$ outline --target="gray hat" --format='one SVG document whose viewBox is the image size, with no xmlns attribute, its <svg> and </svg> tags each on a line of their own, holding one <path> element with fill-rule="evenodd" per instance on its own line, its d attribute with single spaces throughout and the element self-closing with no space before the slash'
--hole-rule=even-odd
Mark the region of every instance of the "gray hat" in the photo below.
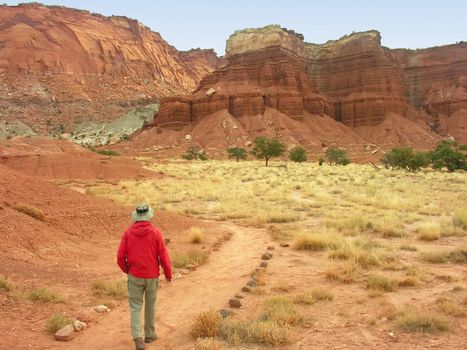
<svg viewBox="0 0 467 350">
<path fill-rule="evenodd" d="M 132 219 L 136 222 L 143 221 L 149 221 L 153 218 L 154 214 L 154 213 L 153 209 L 146 204 L 144 203 L 140 203 L 132 213 L 131 215 Z"/>
</svg>

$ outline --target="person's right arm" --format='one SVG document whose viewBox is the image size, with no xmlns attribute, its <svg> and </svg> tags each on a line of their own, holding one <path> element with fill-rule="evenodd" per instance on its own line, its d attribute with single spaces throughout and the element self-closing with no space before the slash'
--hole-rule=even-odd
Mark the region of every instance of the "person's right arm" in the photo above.
<svg viewBox="0 0 467 350">
<path fill-rule="evenodd" d="M 159 231 L 156 237 L 157 237 L 158 257 L 161 266 L 162 266 L 166 280 L 170 282 L 172 279 L 172 275 L 170 257 L 167 248 L 166 248 L 162 234 Z"/>
</svg>

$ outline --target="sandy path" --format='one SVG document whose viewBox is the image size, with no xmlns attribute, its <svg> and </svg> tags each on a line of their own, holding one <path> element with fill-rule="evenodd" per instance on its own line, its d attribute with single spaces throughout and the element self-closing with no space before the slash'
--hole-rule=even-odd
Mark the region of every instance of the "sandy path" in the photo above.
<svg viewBox="0 0 467 350">
<path fill-rule="evenodd" d="M 268 236 L 264 230 L 249 228 L 231 223 L 220 223 L 221 227 L 234 233 L 230 241 L 226 242 L 218 252 L 212 252 L 208 263 L 197 270 L 170 284 L 163 282 L 158 293 L 156 330 L 160 339 L 152 344 L 146 345 L 146 349 L 192 349 L 192 340 L 188 334 L 188 330 L 195 314 L 210 308 L 220 309 L 227 306 L 228 299 L 238 292 L 246 282 L 249 274 L 260 261 L 260 256 L 269 241 Z M 131 339 L 129 323 L 129 311 L 126 303 L 122 303 L 120 307 L 114 310 L 72 341 L 67 343 L 53 343 L 46 349 L 103 349 L 122 350 L 133 349 L 134 345 Z M 114 263 L 113 255 L 108 263 Z"/>
</svg>

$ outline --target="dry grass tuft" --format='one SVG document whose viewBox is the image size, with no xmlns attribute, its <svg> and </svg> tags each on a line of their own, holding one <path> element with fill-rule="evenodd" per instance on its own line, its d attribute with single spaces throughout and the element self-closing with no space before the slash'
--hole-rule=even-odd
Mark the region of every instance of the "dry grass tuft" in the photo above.
<svg viewBox="0 0 467 350">
<path fill-rule="evenodd" d="M 55 333 L 66 325 L 72 323 L 72 320 L 64 315 L 65 314 L 57 313 L 47 320 L 46 325 L 46 329 L 48 333 L 53 334 Z"/>
<path fill-rule="evenodd" d="M 194 264 L 201 265 L 207 262 L 208 258 L 208 254 L 202 250 L 196 249 L 191 249 L 184 253 L 175 253 L 172 259 L 172 265 L 177 268 L 183 268 L 190 264 Z"/>
<path fill-rule="evenodd" d="M 271 321 L 283 326 L 294 326 L 300 324 L 302 321 L 302 317 L 293 304 L 292 300 L 286 297 L 270 297 L 265 303 L 264 310 L 260 318 L 261 320 L 266 321 Z"/>
<path fill-rule="evenodd" d="M 452 301 L 448 299 L 444 298 L 441 298 L 437 300 L 437 302 L 438 306 L 441 311 L 446 314 L 456 317 L 465 317 L 466 313 L 463 307 L 460 306 L 456 304 Z"/>
<path fill-rule="evenodd" d="M 92 285 L 92 291 L 94 295 L 107 296 L 119 299 L 123 299 L 127 297 L 127 281 L 125 280 L 106 281 L 102 280 L 97 280 Z"/>
<path fill-rule="evenodd" d="M 34 290 L 29 294 L 28 298 L 29 300 L 34 302 L 51 303 L 65 303 L 65 296 L 59 293 L 52 291 L 47 288 L 43 287 L 45 288 L 39 288 Z"/>
<path fill-rule="evenodd" d="M 192 226 L 194 227 L 191 227 L 188 234 L 188 238 L 191 244 L 192 243 L 197 244 L 201 243 L 204 239 L 204 230 L 201 228 L 196 226 Z"/>
<path fill-rule="evenodd" d="M 12 209 L 27 215 L 33 218 L 38 220 L 43 221 L 45 220 L 45 216 L 43 211 L 40 209 L 30 205 L 20 203 L 13 206 Z"/>
<path fill-rule="evenodd" d="M 5 276 L 1 275 L 0 276 L 0 292 L 7 292 L 11 290 L 12 289 L 12 285 L 11 283 Z"/>
<path fill-rule="evenodd" d="M 418 236 L 417 236 L 419 240 L 430 241 L 438 240 L 441 236 L 441 226 L 437 223 L 429 222 L 418 226 L 416 229 Z"/>
<path fill-rule="evenodd" d="M 319 301 L 330 301 L 334 299 L 334 297 L 329 291 L 322 289 L 316 289 L 309 292 L 296 295 L 294 299 L 294 303 L 298 304 L 302 304 L 309 305 L 314 304 Z"/>
<path fill-rule="evenodd" d="M 380 266 L 381 264 L 380 258 L 372 252 L 372 245 L 371 241 L 359 240 L 355 239 L 351 241 L 348 241 L 339 248 L 329 253 L 328 257 L 332 259 L 343 260 L 349 260 L 354 262 L 359 266 L 363 268 L 367 268 Z"/>
<path fill-rule="evenodd" d="M 343 238 L 338 235 L 334 233 L 320 233 L 304 232 L 300 232 L 294 239 L 292 244 L 294 249 L 298 250 L 302 250 L 319 251 L 327 249 L 336 249 L 340 247 L 342 243 Z"/>
<path fill-rule="evenodd" d="M 431 313 L 415 309 L 416 308 L 408 308 L 402 312 L 399 316 L 397 321 L 398 327 L 407 332 L 430 332 L 445 331 L 449 329 L 449 327 L 446 321 Z"/>
<path fill-rule="evenodd" d="M 228 318 L 222 321 L 220 329 L 221 336 L 230 344 L 237 346 L 244 343 L 256 343 L 276 346 L 287 343 L 289 339 L 290 328 L 276 323 L 277 322 L 260 320 L 252 321 L 235 320 L 235 319 Z"/>
<path fill-rule="evenodd" d="M 200 313 L 195 316 L 195 320 L 190 329 L 190 334 L 194 339 L 203 338 L 209 338 L 218 336 L 221 322 L 221 317 L 219 313 L 212 309 Z"/>
<path fill-rule="evenodd" d="M 454 226 L 462 228 L 463 230 L 467 230 L 467 210 L 463 210 L 457 210 L 454 215 L 452 220 Z"/>
<path fill-rule="evenodd" d="M 287 281 L 282 280 L 272 288 L 273 291 L 280 292 L 287 292 L 291 291 L 294 287 L 294 286 L 289 284 Z"/>
<path fill-rule="evenodd" d="M 368 277 L 366 287 L 368 289 L 384 291 L 389 292 L 394 291 L 396 286 L 396 282 L 383 275 L 372 275 Z"/>
<path fill-rule="evenodd" d="M 422 260 L 431 263 L 467 263 L 467 247 L 462 248 L 458 248 L 450 251 L 438 252 L 425 252 L 420 255 Z"/>
<path fill-rule="evenodd" d="M 336 281 L 344 283 L 350 283 L 356 281 L 360 277 L 361 273 L 358 265 L 353 261 L 345 261 L 347 262 L 342 262 L 338 264 L 334 264 L 329 267 L 326 272 L 326 276 L 329 280 Z"/>
<path fill-rule="evenodd" d="M 224 350 L 225 348 L 224 343 L 214 338 L 201 338 L 197 339 L 194 345 L 194 350 Z"/>
</svg>

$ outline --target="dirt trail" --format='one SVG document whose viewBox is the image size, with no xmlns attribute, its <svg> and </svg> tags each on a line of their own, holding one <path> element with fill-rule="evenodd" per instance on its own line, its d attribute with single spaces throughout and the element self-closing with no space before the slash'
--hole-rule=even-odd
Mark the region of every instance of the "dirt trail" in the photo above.
<svg viewBox="0 0 467 350">
<path fill-rule="evenodd" d="M 260 256 L 268 242 L 268 236 L 264 230 L 256 229 L 237 225 L 233 223 L 221 223 L 221 227 L 234 233 L 231 239 L 223 245 L 220 250 L 211 254 L 208 263 L 197 270 L 170 284 L 163 282 L 158 293 L 156 330 L 160 339 L 154 343 L 147 345 L 145 349 L 192 349 L 192 340 L 188 334 L 188 330 L 195 314 L 213 307 L 219 309 L 227 306 L 228 299 L 238 292 L 245 283 L 251 270 L 260 263 Z M 53 343 L 47 349 L 79 350 L 84 349 L 100 349 L 125 350 L 134 348 L 130 333 L 129 312 L 126 302 L 120 306 L 69 343 Z M 114 263 L 113 255 L 108 261 Z"/>
</svg>

